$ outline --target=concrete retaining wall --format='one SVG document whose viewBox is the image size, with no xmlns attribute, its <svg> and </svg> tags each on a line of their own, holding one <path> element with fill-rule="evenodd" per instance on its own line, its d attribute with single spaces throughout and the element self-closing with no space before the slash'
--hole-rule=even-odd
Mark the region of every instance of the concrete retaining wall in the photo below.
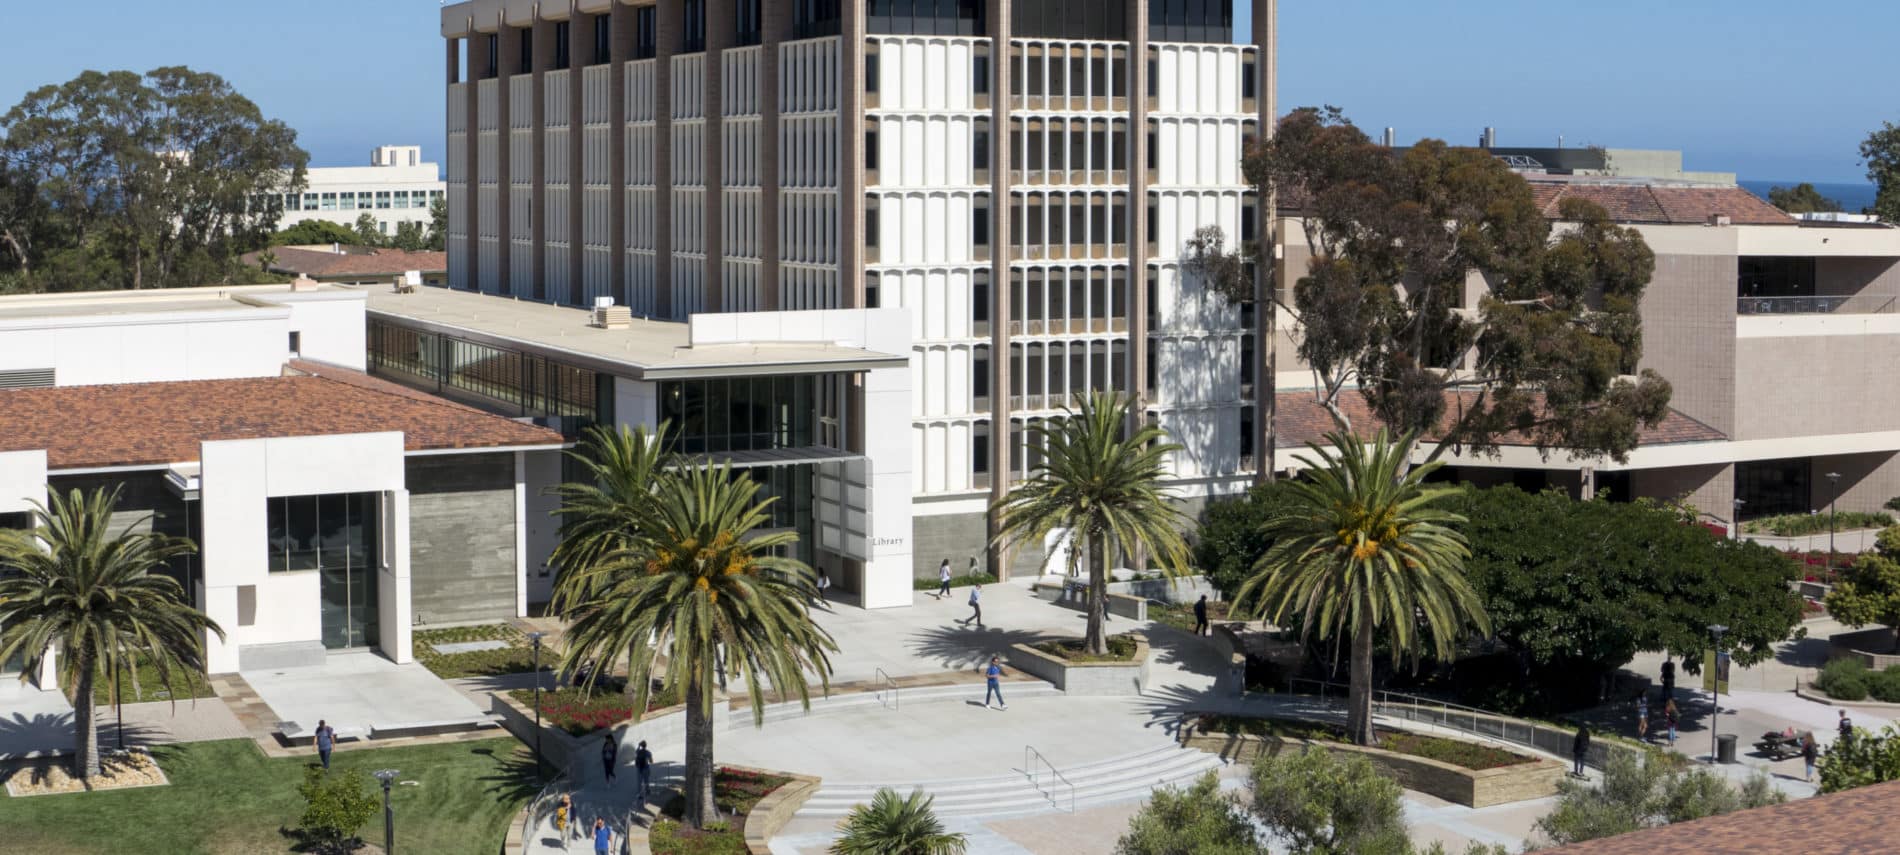
<svg viewBox="0 0 1900 855">
<path fill-rule="evenodd" d="M 639 722 L 628 722 L 581 737 L 576 737 L 542 720 L 543 752 L 546 762 L 555 769 L 567 768 L 572 759 L 597 758 L 600 750 L 599 741 L 605 734 L 613 733 L 624 745 L 644 741 L 655 744 L 680 744 L 684 742 L 686 724 L 683 705 L 651 712 Z M 502 717 L 502 725 L 528 746 L 534 745 L 534 710 L 516 701 L 505 692 L 489 692 L 492 712 Z M 733 717 L 728 703 L 722 698 L 714 702 L 713 725 L 716 732 L 730 729 Z"/>
<path fill-rule="evenodd" d="M 1858 659 L 1870 670 L 1884 670 L 1889 666 L 1900 665 L 1900 652 L 1895 652 L 1895 630 L 1883 626 L 1852 632 L 1829 635 L 1829 659 Z"/>
<path fill-rule="evenodd" d="M 1435 760 L 1349 744 L 1271 736 L 1201 734 L 1190 724 L 1181 728 L 1183 746 L 1217 754 L 1230 762 L 1247 762 L 1261 755 L 1275 755 L 1290 748 L 1300 750 L 1310 747 L 1334 753 L 1363 756 L 1382 774 L 1399 782 L 1402 786 L 1473 808 L 1554 796 L 1557 782 L 1567 770 L 1560 762 L 1536 758 L 1523 763 L 1486 770 L 1473 770 Z"/>
<path fill-rule="evenodd" d="M 1107 587 L 1108 593 L 1129 595 L 1146 599 L 1179 604 L 1191 604 L 1204 594 L 1213 602 L 1221 599 L 1220 593 L 1200 575 L 1171 579 L 1163 579 L 1117 582 L 1111 582 Z"/>
<path fill-rule="evenodd" d="M 1136 641 L 1135 658 L 1129 662 L 1074 662 L 1042 652 L 1024 644 L 1013 645 L 1007 652 L 1009 666 L 1049 682 L 1068 695 L 1111 696 L 1132 696 L 1141 694 L 1149 679 L 1149 646 L 1145 637 L 1139 634 L 1130 634 Z"/>
<path fill-rule="evenodd" d="M 1076 611 L 1087 611 L 1087 584 L 1055 584 L 1039 582 L 1032 585 L 1032 593 L 1039 598 Z M 1147 621 L 1147 598 L 1114 592 L 1112 582 L 1106 595 L 1108 615 L 1139 621 Z"/>
<path fill-rule="evenodd" d="M 516 588 L 514 463 L 512 454 L 473 454 L 409 458 L 406 463 L 406 483 L 410 493 L 410 541 L 413 615 L 420 626 L 508 620 L 516 615 Z"/>
<path fill-rule="evenodd" d="M 742 830 L 749 855 L 771 855 L 770 839 L 778 834 L 797 812 L 817 791 L 822 783 L 819 777 L 730 765 L 726 768 L 749 772 L 791 778 L 788 782 L 759 800 L 743 819 Z"/>
</svg>

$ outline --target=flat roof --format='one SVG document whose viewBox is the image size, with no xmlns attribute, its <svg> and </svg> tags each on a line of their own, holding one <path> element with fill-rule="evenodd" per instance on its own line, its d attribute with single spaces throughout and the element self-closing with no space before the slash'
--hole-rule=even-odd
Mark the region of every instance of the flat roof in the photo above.
<svg viewBox="0 0 1900 855">
<path fill-rule="evenodd" d="M 851 372 L 908 365 L 909 355 L 884 353 L 846 345 L 820 342 L 770 341 L 692 345 L 690 323 L 634 318 L 624 330 L 590 326 L 590 310 L 430 286 L 399 293 L 391 286 L 342 286 L 368 295 L 369 316 L 424 331 L 442 333 L 498 347 L 528 351 L 631 379 L 677 379 L 705 377 Z"/>
<path fill-rule="evenodd" d="M 320 282 L 296 292 L 289 283 L 242 286 L 211 286 L 163 289 L 69 292 L 0 296 L 0 328 L 23 328 L 67 325 L 80 318 L 100 323 L 119 323 L 131 318 L 170 315 L 216 316 L 222 313 L 240 313 L 282 309 L 292 302 L 361 299 L 355 292 Z"/>
<path fill-rule="evenodd" d="M 0 451 L 46 450 L 48 471 L 165 465 L 200 461 L 202 442 L 227 440 L 402 431 L 406 452 L 558 448 L 565 442 L 559 433 L 440 399 L 344 368 L 300 361 L 295 369 L 305 373 L 274 377 L 13 389 L 0 391 Z"/>
</svg>

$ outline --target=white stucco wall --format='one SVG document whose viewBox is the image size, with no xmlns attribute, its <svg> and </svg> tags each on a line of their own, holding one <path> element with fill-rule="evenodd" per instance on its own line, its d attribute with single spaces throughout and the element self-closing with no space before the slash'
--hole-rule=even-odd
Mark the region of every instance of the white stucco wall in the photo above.
<svg viewBox="0 0 1900 855">
<path fill-rule="evenodd" d="M 30 511 L 33 502 L 45 502 L 47 485 L 46 466 L 46 455 L 44 450 L 26 450 L 24 451 L 0 452 L 0 513 L 16 513 Z"/>
<path fill-rule="evenodd" d="M 310 293 L 274 294 L 273 299 L 281 302 L 292 310 L 286 330 L 300 332 L 300 353 L 302 357 L 362 371 L 366 371 L 366 312 L 367 295 L 359 291 L 347 292 L 324 290 Z"/>
<path fill-rule="evenodd" d="M 289 310 L 281 307 L 185 312 L 165 312 L 146 315 L 35 318 L 16 323 L 0 323 L 0 370 L 54 368 L 56 386 L 273 376 L 279 374 L 287 351 Z"/>
</svg>

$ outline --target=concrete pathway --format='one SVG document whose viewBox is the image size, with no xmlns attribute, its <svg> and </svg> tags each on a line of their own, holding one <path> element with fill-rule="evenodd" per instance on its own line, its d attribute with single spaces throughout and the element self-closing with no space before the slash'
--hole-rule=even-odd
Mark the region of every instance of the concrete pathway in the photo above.
<svg viewBox="0 0 1900 855">
<path fill-rule="evenodd" d="M 280 721 L 296 723 L 304 733 L 313 731 L 319 719 L 327 721 L 343 737 L 366 738 L 373 729 L 392 729 L 425 725 L 486 721 L 486 710 L 418 664 L 399 665 L 374 652 L 331 653 L 322 666 L 253 671 L 240 673 Z"/>
<path fill-rule="evenodd" d="M 73 751 L 74 741 L 74 710 L 61 691 L 43 691 L 33 685 L 10 678 L 0 680 L 0 761 Z"/>
</svg>

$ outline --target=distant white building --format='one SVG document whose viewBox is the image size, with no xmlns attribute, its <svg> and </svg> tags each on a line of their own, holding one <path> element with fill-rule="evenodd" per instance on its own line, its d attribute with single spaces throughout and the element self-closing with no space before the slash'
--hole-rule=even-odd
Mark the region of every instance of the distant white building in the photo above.
<svg viewBox="0 0 1900 855">
<path fill-rule="evenodd" d="M 283 214 L 277 226 L 280 230 L 308 220 L 326 220 L 350 227 L 364 212 L 373 215 L 382 234 L 393 236 L 401 222 L 430 222 L 430 203 L 445 196 L 446 187 L 436 163 L 421 160 L 421 146 L 382 146 L 374 149 L 368 167 L 323 167 L 307 169 L 307 186 L 301 194 L 286 194 Z"/>
</svg>

